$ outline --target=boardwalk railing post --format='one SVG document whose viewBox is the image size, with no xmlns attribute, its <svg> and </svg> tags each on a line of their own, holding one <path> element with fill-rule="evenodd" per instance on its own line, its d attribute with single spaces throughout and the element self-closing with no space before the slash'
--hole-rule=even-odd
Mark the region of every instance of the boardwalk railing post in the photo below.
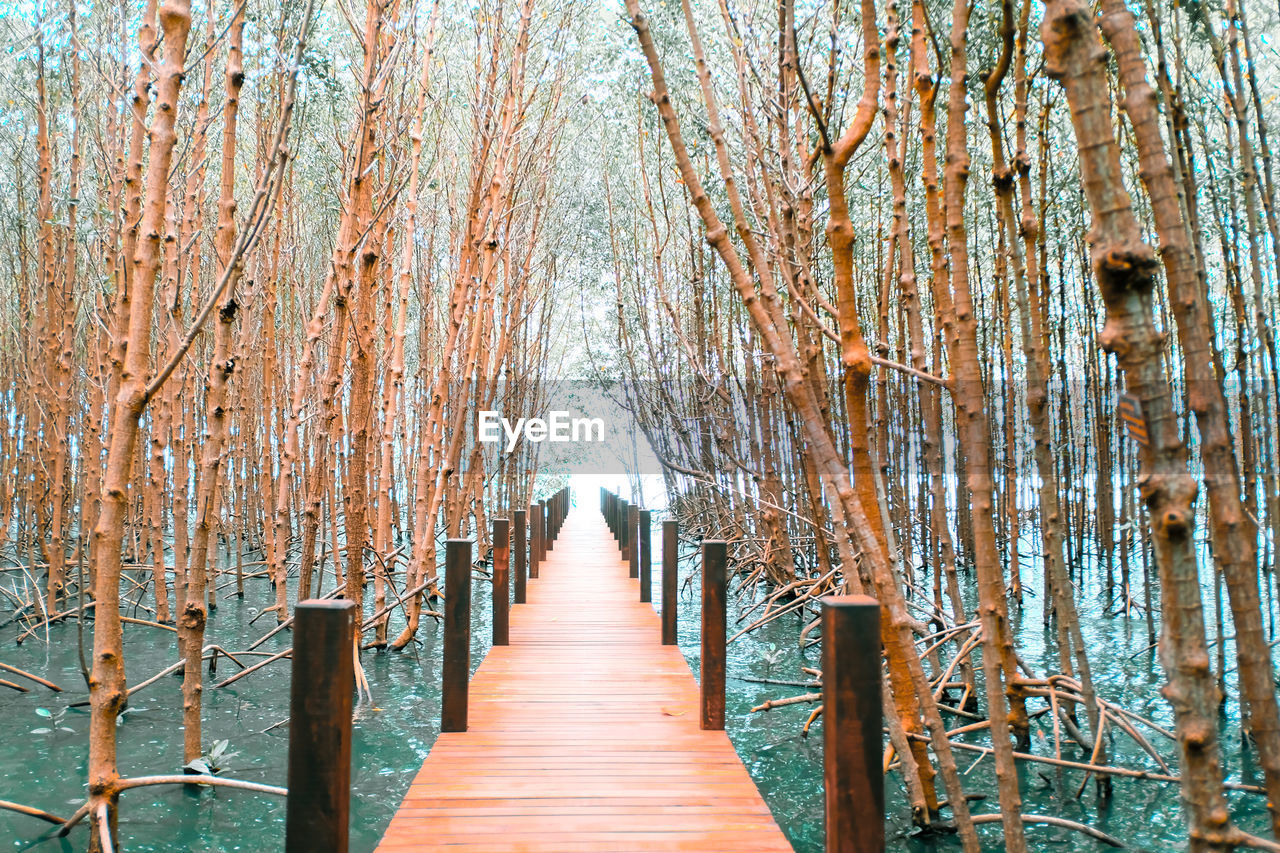
<svg viewBox="0 0 1280 853">
<path fill-rule="evenodd" d="M 493 519 L 493 569 L 492 582 L 493 604 L 493 645 L 509 645 L 510 566 L 509 520 L 505 518 Z"/>
<path fill-rule="evenodd" d="M 882 768 L 882 717 L 879 606 L 875 599 L 865 596 L 833 596 L 822 599 L 822 627 L 824 766 L 826 849 L 829 853 L 881 853 L 885 850 L 884 827 L 884 780 Z"/>
<path fill-rule="evenodd" d="M 514 522 L 512 534 L 512 545 L 514 561 L 514 604 L 526 604 L 526 581 L 528 546 L 527 537 L 527 511 L 522 509 L 514 511 Z"/>
<path fill-rule="evenodd" d="M 534 579 L 538 578 L 540 562 L 542 558 L 542 539 L 544 528 L 542 519 L 543 507 L 542 503 L 535 503 L 530 506 L 528 522 L 531 529 L 530 538 L 529 578 Z"/>
<path fill-rule="evenodd" d="M 639 517 L 639 507 L 635 505 L 629 505 L 627 518 L 628 538 L 628 544 L 627 557 L 629 565 L 629 578 L 639 578 L 639 543 L 638 539 Z"/>
<path fill-rule="evenodd" d="M 470 627 L 472 542 L 464 539 L 449 539 L 446 545 L 446 565 L 444 613 L 444 638 L 442 678 L 441 732 L 465 732 L 467 728 L 468 704 L 468 684 L 470 673 Z"/>
<path fill-rule="evenodd" d="M 668 520 L 663 523 L 662 603 L 661 620 L 663 645 L 676 645 L 677 614 L 676 610 L 677 590 L 677 521 Z"/>
<path fill-rule="evenodd" d="M 620 497 L 615 496 L 613 518 L 615 537 L 620 551 L 625 557 L 625 525 L 623 521 L 626 511 L 626 501 Z"/>
<path fill-rule="evenodd" d="M 651 578 L 652 558 L 651 527 L 651 511 L 644 510 L 639 513 L 639 526 L 640 550 L 639 564 L 640 602 L 652 602 Z"/>
<path fill-rule="evenodd" d="M 296 607 L 292 664 L 286 836 L 286 853 L 301 853 L 318 850 L 346 853 L 348 846 L 352 725 L 354 632 L 356 615 L 353 601 L 306 600 Z"/>
<path fill-rule="evenodd" d="M 700 675 L 701 701 L 701 730 L 723 730 L 725 721 L 726 646 L 727 612 L 726 567 L 726 542 L 717 540 L 705 540 L 702 544 L 702 614 Z"/>
<path fill-rule="evenodd" d="M 557 510 L 555 496 L 547 500 L 545 504 L 544 519 L 545 530 L 544 541 L 544 556 L 553 548 L 555 537 L 555 518 Z"/>
<path fill-rule="evenodd" d="M 567 487 L 561 489 L 556 495 L 553 501 L 555 508 L 553 527 L 553 538 L 557 539 L 562 528 L 567 511 L 566 507 Z"/>
<path fill-rule="evenodd" d="M 548 520 L 550 509 L 548 501 L 543 501 L 538 503 L 539 509 L 539 522 L 540 526 L 539 545 L 539 570 L 542 564 L 546 559 L 550 544 L 548 538 Z"/>
<path fill-rule="evenodd" d="M 554 495 L 543 501 L 544 510 L 543 513 L 543 531 L 544 555 L 552 550 L 554 544 L 555 532 L 555 525 L 556 503 Z"/>
<path fill-rule="evenodd" d="M 630 553 L 626 549 L 631 547 L 630 540 L 627 539 L 627 517 L 631 515 L 631 505 L 618 497 L 618 548 L 622 553 L 623 560 L 631 560 Z"/>
</svg>

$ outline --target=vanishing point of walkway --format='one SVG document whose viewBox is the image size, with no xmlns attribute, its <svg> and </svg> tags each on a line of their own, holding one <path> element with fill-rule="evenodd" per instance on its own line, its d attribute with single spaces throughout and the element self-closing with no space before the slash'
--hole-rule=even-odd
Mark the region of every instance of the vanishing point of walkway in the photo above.
<svg viewBox="0 0 1280 853">
<path fill-rule="evenodd" d="M 511 608 L 510 646 L 493 646 L 471 681 L 468 732 L 440 734 L 377 850 L 384 853 L 428 850 L 606 852 L 649 851 L 791 851 L 725 732 L 699 730 L 699 687 L 678 647 L 660 645 L 660 621 L 651 604 L 643 603 L 601 515 L 581 506 L 570 513 L 537 578 L 529 581 L 526 603 Z"/>
</svg>

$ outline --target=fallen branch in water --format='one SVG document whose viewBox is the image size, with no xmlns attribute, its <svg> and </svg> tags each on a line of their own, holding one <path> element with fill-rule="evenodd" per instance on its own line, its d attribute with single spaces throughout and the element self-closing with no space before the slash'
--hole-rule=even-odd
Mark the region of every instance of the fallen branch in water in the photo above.
<svg viewBox="0 0 1280 853">
<path fill-rule="evenodd" d="M 98 602 L 89 602 L 85 605 L 55 614 L 29 628 L 17 638 L 16 644 L 21 645 L 26 638 L 35 634 L 39 629 L 55 622 L 91 609 L 95 607 Z M 175 627 L 153 621 L 134 618 L 121 615 L 120 620 L 125 623 L 136 624 L 163 629 L 176 633 Z"/>
<path fill-rule="evenodd" d="M 224 778 L 206 774 L 173 774 L 167 775 L 146 776 L 122 779 L 116 786 L 117 792 L 139 787 L 167 784 L 198 784 L 233 788 L 287 797 L 287 788 L 260 783 Z"/>
<path fill-rule="evenodd" d="M 292 646 L 268 657 L 263 660 L 244 669 L 222 681 L 215 683 L 212 688 L 219 688 L 227 686 L 245 676 L 257 670 L 262 668 L 275 661 L 292 654 Z"/>
<path fill-rule="evenodd" d="M 182 669 L 185 665 L 185 661 L 180 660 L 141 682 L 129 688 L 126 695 L 130 696 L 155 683 L 165 676 Z M 214 661 L 219 653 L 229 658 L 243 669 L 245 665 L 239 661 L 236 657 L 218 645 L 208 645 L 202 651 L 202 660 Z M 90 704 L 89 699 L 71 703 L 69 707 L 85 707 Z M 242 652 L 238 654 L 254 654 L 251 652 Z"/>
<path fill-rule="evenodd" d="M 130 778 L 120 780 L 115 787 L 117 792 L 139 787 L 167 784 L 194 784 L 232 788 L 287 797 L 287 788 L 202 774 L 171 774 Z M 57 820 L 61 825 L 57 835 L 64 838 L 89 812 L 91 806 L 87 801 L 66 821 Z M 103 803 L 101 807 L 104 811 L 107 805 Z"/>
<path fill-rule="evenodd" d="M 1046 824 L 1069 829 L 1082 833 L 1113 847 L 1120 848 L 1125 847 L 1119 840 L 1093 827 L 1063 818 L 1043 815 L 1022 814 L 1021 818 L 1024 823 L 1035 824 Z M 1004 817 L 1000 814 L 972 815 L 973 824 L 1000 823 Z"/>
<path fill-rule="evenodd" d="M 732 643 L 740 637 L 787 614 L 804 608 L 806 604 L 819 598 L 829 590 L 829 582 L 835 576 L 835 569 L 808 583 L 808 589 L 787 603 L 771 611 L 766 609 L 766 613 L 746 627 L 740 630 L 728 639 L 727 643 Z M 781 592 L 773 594 L 770 599 L 776 598 Z"/>
<path fill-rule="evenodd" d="M 762 678 L 745 678 L 730 675 L 729 678 L 747 683 L 763 684 L 781 686 L 809 688 L 820 687 L 820 683 L 809 681 L 785 680 Z"/>
<path fill-rule="evenodd" d="M 1013 755 L 1015 759 L 1086 771 L 1099 774 L 1180 784 L 1182 780 L 1178 776 L 1135 769 L 1073 761 L 1015 751 Z M 1232 790 L 1265 795 L 1265 790 L 1260 786 L 1224 781 L 1222 787 Z M 989 755 L 993 753 L 992 748 L 958 741 L 949 741 L 952 748 Z M 908 732 L 908 739 L 929 743 L 933 740 L 929 735 Z"/>
<path fill-rule="evenodd" d="M 381 617 L 411 597 L 422 592 L 438 581 L 437 577 L 433 576 L 412 589 L 407 591 L 363 621 L 361 628 L 362 632 L 373 626 Z M 426 611 L 423 615 L 433 615 L 439 618 L 443 618 L 434 611 Z"/>
<path fill-rule="evenodd" d="M 278 633 L 284 630 L 293 624 L 294 616 L 291 615 L 287 618 L 278 624 L 266 634 L 248 646 L 248 650 L 253 650 Z M 339 586 L 322 596 L 320 600 L 329 600 L 339 596 L 344 590 L 344 586 Z"/>
<path fill-rule="evenodd" d="M 766 711 L 775 708 L 816 701 L 822 699 L 822 693 L 809 693 L 787 698 L 769 700 L 750 709 L 753 712 Z"/>
<path fill-rule="evenodd" d="M 63 692 L 62 688 L 52 682 L 23 670 L 4 663 L 0 662 L 0 670 L 4 670 L 28 679 L 48 688 L 56 692 Z"/>
<path fill-rule="evenodd" d="M 63 819 L 37 808 L 32 807 L 4 800 L 0 800 L 0 809 L 11 811 L 22 814 L 52 823 L 57 825 L 61 825 L 65 823 Z"/>
</svg>

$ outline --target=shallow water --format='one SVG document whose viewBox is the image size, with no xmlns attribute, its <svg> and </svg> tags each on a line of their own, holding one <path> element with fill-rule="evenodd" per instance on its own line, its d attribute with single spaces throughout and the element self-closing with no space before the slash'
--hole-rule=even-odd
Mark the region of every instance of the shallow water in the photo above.
<svg viewBox="0 0 1280 853">
<path fill-rule="evenodd" d="M 729 646 L 727 716 L 732 741 L 797 851 L 812 853 L 822 850 L 821 721 L 806 739 L 799 731 L 812 706 L 799 705 L 751 715 L 749 708 L 765 700 L 803 693 L 805 689 L 750 683 L 745 678 L 804 680 L 800 665 L 817 665 L 817 650 L 803 654 L 795 648 L 799 617 L 786 617 Z M 353 746 L 352 852 L 372 851 L 438 732 L 440 632 L 426 619 L 417 653 L 365 653 L 363 659 L 376 702 L 355 720 Z M 72 733 L 30 734 L 48 723 L 35 709 L 58 711 L 86 696 L 76 654 L 76 625 L 52 627 L 48 644 L 34 637 L 15 647 L 13 625 L 0 633 L 0 660 L 51 678 L 67 690 L 59 696 L 37 687 L 30 693 L 0 692 L 0 797 L 67 815 L 81 802 L 85 786 L 87 712 L 71 708 L 62 720 Z M 272 851 L 282 847 L 285 803 L 278 798 L 246 792 L 165 786 L 132 790 L 123 795 L 121 843 L 127 851 Z M 1080 773 L 1023 766 L 1024 811 L 1069 817 L 1122 838 L 1132 851 L 1182 850 L 1185 831 L 1175 785 L 1117 778 L 1112 804 L 1100 805 L 1090 784 L 1077 800 Z M 225 737 L 236 755 L 224 763 L 226 776 L 284 785 L 288 726 L 265 731 L 288 715 L 288 664 L 283 661 L 223 689 L 205 691 L 205 746 Z M 1161 678 L 1153 652 L 1141 652 L 1147 644 L 1145 621 L 1101 616 L 1104 603 L 1086 594 L 1079 605 L 1101 695 L 1169 725 L 1169 712 L 1157 693 Z M 177 772 L 181 762 L 180 677 L 173 675 L 135 696 L 120 728 L 121 769 L 129 775 Z M 266 580 L 249 579 L 245 601 L 224 595 L 209 621 L 208 640 L 237 651 L 265 633 L 274 621 L 269 613 L 252 626 L 248 623 L 272 598 Z M 138 682 L 176 660 L 173 633 L 143 626 L 125 625 L 129 680 Z M 947 853 L 960 847 L 949 837 L 913 838 L 900 780 L 892 773 L 886 780 L 889 850 L 917 853 Z M 79 827 L 67 841 L 44 838 L 45 823 L 0 810 L 0 849 L 47 851 L 84 849 L 87 830 Z M 1025 660 L 1039 673 L 1053 670 L 1054 638 L 1041 629 L 1039 599 L 1028 598 L 1024 615 L 1013 614 Z M 697 581 L 686 584 L 695 562 L 686 558 L 681 564 L 679 643 L 696 674 L 698 664 Z M 1066 830 L 1035 826 L 1027 831 L 1030 849 L 1092 852 L 1112 849 Z M 477 575 L 473 588 L 473 666 L 478 666 L 489 642 L 487 581 Z M 1242 793 L 1231 797 L 1235 819 L 1245 829 L 1262 834 L 1267 823 L 1262 797 Z M 968 791 L 993 790 L 990 759 L 957 753 Z M 1256 781 L 1253 767 L 1242 770 L 1237 740 L 1228 737 L 1223 751 L 1234 780 Z M 1150 761 L 1121 736 L 1113 742 L 1113 761 L 1148 768 Z M 997 825 L 980 828 L 987 849 L 1003 850 Z M 1036 752 L 1052 753 L 1052 733 L 1036 738 Z M 973 804 L 975 814 L 999 810 L 993 799 Z M 284 633 L 261 647 L 268 652 L 286 646 Z M 221 659 L 217 677 L 229 675 L 235 665 Z M 764 659 L 771 646 L 782 650 L 776 663 Z M 654 572 L 655 599 L 660 598 L 660 576 Z M 1224 722 L 1235 729 L 1234 704 Z M 1034 589 L 1039 581 L 1028 572 L 1024 582 Z M 1172 749 L 1157 744 L 1172 766 Z"/>
<path fill-rule="evenodd" d="M 823 849 L 823 809 L 821 784 L 822 722 L 816 722 L 807 739 L 799 734 L 812 705 L 791 706 L 751 715 L 749 709 L 767 699 L 803 694 L 807 689 L 754 684 L 740 680 L 745 677 L 804 680 L 800 665 L 820 667 L 818 649 L 803 654 L 795 648 L 801 618 L 787 616 L 730 646 L 727 725 L 736 748 L 798 853 L 817 853 Z M 1186 829 L 1176 784 L 1115 777 L 1111 802 L 1101 802 L 1091 781 L 1078 798 L 1082 773 L 1019 762 L 1023 813 L 1062 817 L 1095 827 L 1123 841 L 1127 850 L 1155 853 L 1186 849 Z M 1145 618 L 1137 615 L 1127 619 L 1103 615 L 1107 604 L 1100 595 L 1087 593 L 1076 600 L 1098 695 L 1172 730 L 1172 713 L 1158 692 L 1164 680 L 1154 649 L 1149 651 Z M 1042 628 L 1042 602 L 1030 592 L 1043 586 L 1039 574 L 1023 565 L 1023 583 L 1029 592 L 1022 609 L 1012 608 L 1011 615 L 1023 659 L 1038 676 L 1058 671 L 1056 631 Z M 949 853 L 962 849 L 954 836 L 915 837 L 901 777 L 892 772 L 886 779 L 887 849 L 904 853 Z M 991 792 L 987 800 L 970 804 L 973 814 L 999 813 L 991 758 L 955 750 L 956 760 L 968 793 Z M 1223 712 L 1222 758 L 1231 780 L 1261 785 L 1261 773 L 1239 747 L 1238 707 L 1233 701 Z M 1030 850 L 1100 852 L 1115 848 L 1068 830 L 1043 825 L 1027 827 L 1027 843 Z M 1270 837 L 1264 797 L 1235 792 L 1229 796 L 1234 821 L 1245 831 Z M 1112 764 L 1153 770 L 1153 761 L 1125 735 L 1113 736 L 1108 744 Z M 680 644 L 696 671 L 699 652 L 697 625 L 681 619 Z M 1046 716 L 1043 729 L 1033 720 L 1033 753 L 1053 756 L 1053 732 Z M 978 827 L 986 850 L 1004 850 L 999 823 Z M 1144 731 L 1176 775 L 1176 754 L 1171 742 Z M 788 650 L 785 658 L 771 666 L 763 660 L 770 643 Z M 1063 743 L 1063 758 L 1084 761 L 1089 757 Z M 1099 589 L 1096 577 L 1076 578 L 1081 589 Z M 1234 668 L 1234 648 L 1229 639 L 1225 648 L 1228 672 Z M 1206 620 L 1211 622 L 1212 589 L 1205 590 Z M 980 735 L 966 738 L 969 742 L 988 746 L 989 741 Z M 923 590 L 931 589 L 932 577 L 916 579 Z M 1228 675 L 1229 693 L 1235 695 L 1234 679 Z M 1232 636 L 1229 620 L 1223 633 Z"/>
<path fill-rule="evenodd" d="M 353 725 L 352 852 L 372 851 L 438 732 L 440 633 L 433 620 L 424 618 L 417 653 L 364 653 L 362 659 L 376 703 L 359 711 Z M 12 625 L 0 640 L 4 661 L 48 677 L 67 691 L 57 696 L 40 687 L 27 694 L 0 692 L 0 796 L 66 816 L 82 801 L 87 770 L 87 709 L 68 711 L 63 721 L 76 734 L 31 735 L 30 730 L 47 724 L 35 708 L 59 709 L 86 696 L 76 652 L 76 626 L 72 623 L 52 627 L 49 646 L 33 637 L 14 647 Z M 278 797 L 228 789 L 185 790 L 185 785 L 134 789 L 122 794 L 120 845 L 128 851 L 270 851 L 282 847 L 285 807 Z M 282 786 L 286 783 L 288 726 L 265 731 L 288 716 L 289 663 L 282 660 L 223 689 L 205 689 L 204 735 L 205 746 L 226 738 L 236 755 L 224 761 L 223 775 Z M 136 775 L 180 772 L 182 762 L 181 677 L 175 674 L 135 695 L 118 731 L 122 773 Z M 210 615 L 206 643 L 216 643 L 233 652 L 247 647 L 275 624 L 270 613 L 251 626 L 249 621 L 274 598 L 266 579 L 248 579 L 244 601 L 222 592 L 218 609 Z M 176 661 L 175 634 L 154 628 L 125 624 L 125 651 L 130 683 L 136 683 Z M 48 851 L 83 849 L 87 832 L 77 828 L 68 841 L 41 839 L 47 824 L 9 812 L 0 812 L 0 849 Z M 490 640 L 487 579 L 473 578 L 473 666 L 479 666 Z M 284 648 L 290 643 L 287 630 L 260 647 L 267 652 Z M 216 675 L 221 679 L 235 671 L 234 663 L 220 658 Z M 391 633 L 404 623 L 397 611 Z M 90 622 L 85 633 L 86 651 L 91 643 Z"/>
</svg>

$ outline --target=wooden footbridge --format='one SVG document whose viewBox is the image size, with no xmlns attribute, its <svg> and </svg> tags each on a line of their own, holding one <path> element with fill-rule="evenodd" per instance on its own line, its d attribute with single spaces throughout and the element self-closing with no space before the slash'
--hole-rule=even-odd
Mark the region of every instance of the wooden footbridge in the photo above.
<svg viewBox="0 0 1280 853">
<path fill-rule="evenodd" d="M 674 521 L 664 524 L 661 585 L 662 619 L 650 603 L 649 515 L 602 491 L 600 512 L 571 508 L 567 489 L 545 503 L 494 524 L 494 645 L 474 675 L 469 677 L 470 541 L 451 540 L 446 555 L 442 730 L 377 849 L 381 853 L 436 850 L 481 851 L 608 851 L 788 851 L 792 850 L 724 731 L 725 543 L 703 543 L 703 648 L 700 686 L 675 643 L 676 541 Z M 883 793 L 880 767 L 879 654 L 846 684 L 845 705 L 862 707 L 863 723 L 839 727 L 845 743 L 827 747 L 859 759 L 840 768 L 827 763 L 829 850 L 883 850 Z M 318 850 L 314 841 L 332 827 L 344 852 L 347 805 L 341 783 L 324 783 L 333 768 L 315 764 L 327 747 L 317 742 L 306 751 L 291 749 L 288 850 Z M 863 600 L 849 603 L 859 614 L 862 639 L 878 651 L 877 608 Z M 832 791 L 854 806 L 832 817 Z M 831 831 L 842 825 L 853 846 L 831 843 Z M 336 751 L 349 754 L 349 730 Z M 295 660 L 295 703 L 301 675 Z M 507 604 L 514 575 L 515 605 Z M 294 720 L 294 738 L 304 727 Z"/>
<path fill-rule="evenodd" d="M 442 848 L 491 852 L 510 850 L 580 851 L 673 850 L 791 850 L 724 731 L 700 729 L 699 687 L 677 646 L 661 644 L 660 620 L 652 605 L 639 601 L 638 585 L 615 546 L 601 515 L 581 508 L 571 513 L 528 588 L 526 603 L 515 605 L 510 615 L 510 645 L 493 647 L 470 682 L 467 731 L 440 734 L 377 850 L 390 853 Z"/>
</svg>

